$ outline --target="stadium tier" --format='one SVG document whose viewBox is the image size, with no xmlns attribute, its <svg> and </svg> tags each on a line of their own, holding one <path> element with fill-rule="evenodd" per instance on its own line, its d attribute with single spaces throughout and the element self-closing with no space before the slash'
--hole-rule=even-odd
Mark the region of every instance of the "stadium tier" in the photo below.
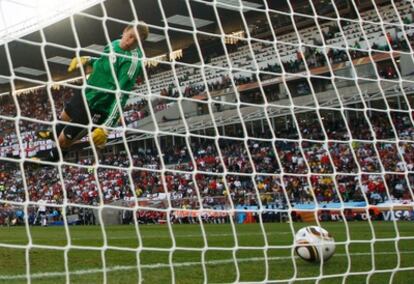
<svg viewBox="0 0 414 284">
<path fill-rule="evenodd" d="M 35 4 L 13 0 L 1 0 L 0 5 L 0 255 L 10 263 L 0 262 L 0 281 L 52 283 L 142 283 L 410 283 L 414 275 L 413 231 L 414 209 L 414 2 L 410 0 L 244 0 L 78 0 L 73 2 L 40 0 Z M 18 12 L 26 18 L 10 17 Z"/>
</svg>

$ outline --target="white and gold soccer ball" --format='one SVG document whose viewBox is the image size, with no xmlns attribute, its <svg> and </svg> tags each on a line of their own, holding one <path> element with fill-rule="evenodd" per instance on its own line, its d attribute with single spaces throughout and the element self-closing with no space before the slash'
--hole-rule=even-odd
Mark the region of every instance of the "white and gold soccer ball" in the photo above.
<svg viewBox="0 0 414 284">
<path fill-rule="evenodd" d="M 321 262 L 322 258 L 324 262 L 330 259 L 333 255 L 335 251 L 335 244 L 334 239 L 327 230 L 317 226 L 310 226 L 299 229 L 295 236 L 295 251 L 298 256 L 303 259 L 310 262 Z"/>
</svg>

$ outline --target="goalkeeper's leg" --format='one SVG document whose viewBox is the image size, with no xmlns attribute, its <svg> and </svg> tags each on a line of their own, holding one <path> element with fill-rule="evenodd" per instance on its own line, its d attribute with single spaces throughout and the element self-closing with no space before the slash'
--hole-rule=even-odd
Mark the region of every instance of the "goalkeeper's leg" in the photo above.
<svg viewBox="0 0 414 284">
<path fill-rule="evenodd" d="M 79 90 L 77 90 L 67 103 L 65 103 L 63 112 L 61 113 L 60 120 L 67 122 L 74 122 L 87 125 L 89 121 L 85 108 L 82 92 Z M 55 140 L 52 130 L 45 129 L 47 130 L 41 130 L 36 133 L 38 138 L 48 140 L 46 139 Z M 55 126 L 55 132 L 59 140 L 59 137 L 66 125 L 58 122 Z"/>
<path fill-rule="evenodd" d="M 73 151 L 72 146 L 87 134 L 87 128 L 85 128 L 74 126 L 69 126 L 63 125 L 64 126 L 60 131 L 60 133 L 57 133 L 58 137 L 58 142 L 56 146 L 51 149 L 43 151 L 39 151 L 36 155 L 36 157 L 42 160 L 47 161 L 54 162 L 59 161 L 59 155 L 58 144 L 62 153 L 63 157 L 72 149 Z"/>
<path fill-rule="evenodd" d="M 52 130 L 44 129 L 46 130 L 38 130 L 36 134 L 38 138 L 46 140 L 55 140 L 55 138 Z M 61 123 L 57 123 L 55 127 L 55 131 L 58 138 L 66 126 L 66 125 Z M 63 111 L 61 115 L 61 120 L 64 121 L 68 122 L 72 121 L 72 120 L 68 114 L 64 111 Z"/>
<path fill-rule="evenodd" d="M 60 123 L 56 125 L 56 134 L 58 137 L 58 144 L 61 150 L 63 156 L 65 156 L 69 151 L 74 150 L 72 146 L 82 139 L 87 133 L 88 129 L 85 125 L 89 124 L 89 119 L 81 92 L 77 92 L 65 106 L 64 110 L 60 118 L 64 121 L 80 124 L 86 127 L 68 125 Z M 54 162 L 59 160 L 59 151 L 57 146 L 49 150 L 42 151 L 37 153 L 36 157 L 42 160 Z M 104 119 L 104 115 L 91 111 L 92 119 L 93 123 L 97 124 L 102 122 Z M 53 133 L 39 132 L 38 136 L 44 139 L 49 139 L 53 137 Z M 81 145 L 80 148 L 85 147 Z"/>
<path fill-rule="evenodd" d="M 82 149 L 90 145 L 87 141 L 83 142 L 80 140 L 88 134 L 88 128 L 84 127 L 75 126 L 67 125 L 62 130 L 58 138 L 58 143 L 62 153 L 63 157 L 71 151 Z M 37 153 L 36 157 L 42 160 L 53 162 L 59 161 L 59 151 L 57 145 L 55 147 L 49 150 L 42 151 Z M 97 148 L 102 148 L 106 143 L 107 136 L 107 132 L 101 128 L 96 128 L 92 133 L 93 142 Z M 94 119 L 94 123 L 98 123 L 101 121 Z M 94 118 L 98 117 L 95 113 Z"/>
</svg>

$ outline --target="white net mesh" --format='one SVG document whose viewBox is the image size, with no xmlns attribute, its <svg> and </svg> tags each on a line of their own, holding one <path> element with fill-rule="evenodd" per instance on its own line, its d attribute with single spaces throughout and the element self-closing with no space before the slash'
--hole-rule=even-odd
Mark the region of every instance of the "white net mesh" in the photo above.
<svg viewBox="0 0 414 284">
<path fill-rule="evenodd" d="M 302 281 L 325 283 L 407 283 L 413 275 L 413 177 L 414 160 L 413 81 L 414 1 L 309 1 L 221 0 L 85 1 L 84 6 L 51 6 L 40 0 L 34 6 L 21 1 L 2 0 L 0 4 L 2 25 L 0 57 L 0 224 L 0 254 L 7 262 L 0 262 L 0 280 L 47 283 L 64 282 L 234 283 L 245 282 L 280 283 Z M 336 254 L 329 260 L 309 264 L 295 254 L 295 234 L 300 228 L 311 225 L 325 228 L 335 238 Z M 125 27 L 143 22 L 149 27 L 149 37 L 138 41 L 137 51 L 126 48 Z M 17 9 L 34 9 L 37 14 L 22 26 L 12 26 L 10 14 Z M 103 148 L 91 143 L 98 127 L 107 130 L 108 139 Z M 67 70 L 72 58 L 81 59 L 89 61 L 70 74 Z M 116 121 L 117 110 L 121 118 L 117 124 L 106 123 L 108 119 Z M 133 29 L 132 38 L 143 35 Z M 68 141 L 77 141 L 75 145 L 65 146 Z"/>
</svg>

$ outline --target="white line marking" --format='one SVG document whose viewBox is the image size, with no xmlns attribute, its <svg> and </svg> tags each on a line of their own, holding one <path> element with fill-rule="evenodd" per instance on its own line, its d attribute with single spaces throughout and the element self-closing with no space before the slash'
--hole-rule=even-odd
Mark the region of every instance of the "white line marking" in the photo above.
<svg viewBox="0 0 414 284">
<path fill-rule="evenodd" d="M 53 278 L 58 277 L 62 277 L 66 276 L 66 272 L 44 272 L 42 273 L 35 273 L 30 275 L 31 279 Z M 104 269 L 97 269 L 92 269 L 72 271 L 69 272 L 70 275 L 82 275 L 103 273 Z M 137 270 L 137 266 L 114 266 L 106 269 L 105 271 L 106 273 L 111 272 L 122 271 Z M 158 263 L 154 264 L 145 264 L 141 265 L 141 269 L 149 269 L 170 268 L 170 264 L 166 263 Z M 25 274 L 21 274 L 19 275 L 0 275 L 0 280 L 11 280 L 26 279 L 27 275 Z M 233 263 L 235 261 L 232 259 L 225 259 L 221 260 L 206 261 L 205 264 L 208 265 L 216 265 Z M 266 258 L 262 257 L 255 257 L 251 258 L 245 258 L 237 259 L 237 263 L 264 261 L 266 260 Z M 201 265 L 201 262 L 184 262 L 180 263 L 174 263 L 173 267 L 177 268 Z M 291 256 L 286 256 L 284 257 L 268 257 L 267 260 L 273 261 L 291 260 Z M 351 253 L 350 256 L 369 256 L 372 254 L 368 252 L 369 253 Z M 375 255 L 391 255 L 396 254 L 395 252 L 376 252 Z M 400 251 L 399 254 L 414 254 L 414 251 Z M 336 254 L 335 257 L 346 257 L 348 254 Z M 295 259 L 299 258 L 295 256 Z"/>
<path fill-rule="evenodd" d="M 212 237 L 234 237 L 234 233 L 208 233 L 207 231 L 206 236 L 207 238 Z M 202 233 L 200 231 L 200 234 L 188 234 L 182 235 L 175 233 L 174 232 L 174 237 L 177 238 L 189 238 L 202 237 Z M 142 239 L 146 239 L 157 238 L 155 239 L 165 238 L 169 239 L 172 237 L 168 235 L 160 236 L 154 235 L 150 235 L 146 236 L 145 234 L 141 234 Z M 238 233 L 235 235 L 240 236 L 250 236 L 254 235 L 263 236 L 262 232 L 256 233 L 258 232 L 249 232 L 251 233 L 245 232 L 247 233 Z M 126 236 L 112 237 L 107 235 L 108 240 L 125 239 L 132 239 L 137 236 Z M 288 235 L 286 234 L 292 235 L 292 233 L 290 232 L 269 232 L 265 234 L 268 235 Z M 92 239 L 96 240 L 96 236 L 95 238 L 85 238 L 79 237 L 77 238 L 71 238 L 71 240 L 77 240 Z"/>
<path fill-rule="evenodd" d="M 158 236 L 153 234 L 149 235 L 145 235 L 145 233 L 141 235 L 142 239 L 171 239 L 170 235 L 164 235 Z M 113 237 L 107 234 L 107 238 L 110 242 L 110 240 L 118 240 L 137 239 L 137 235 L 125 236 L 119 236 Z M 206 236 L 207 238 L 214 237 L 232 237 L 235 235 L 232 233 L 207 233 Z M 174 233 L 174 238 L 194 238 L 198 237 L 202 238 L 202 233 L 198 234 L 187 234 L 183 235 Z M 253 232 L 249 233 L 237 233 L 237 236 L 250 236 L 254 235 L 263 236 L 263 232 Z M 96 236 L 90 237 L 84 236 L 86 237 L 72 237 L 71 240 L 96 240 Z M 267 232 L 266 235 L 292 235 L 292 232 Z M 17 239 L 2 239 L 3 243 L 11 242 L 15 242 Z M 54 239 L 57 240 L 67 240 L 65 235 L 64 238 Z"/>
</svg>

